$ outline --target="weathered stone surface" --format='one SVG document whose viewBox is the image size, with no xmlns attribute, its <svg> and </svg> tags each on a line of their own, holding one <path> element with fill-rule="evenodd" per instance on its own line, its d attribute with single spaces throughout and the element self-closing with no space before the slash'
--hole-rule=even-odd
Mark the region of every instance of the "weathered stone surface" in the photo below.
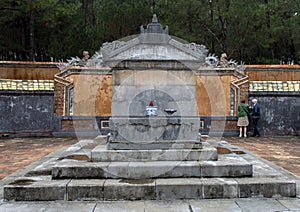
<svg viewBox="0 0 300 212">
<path fill-rule="evenodd" d="M 184 140 L 197 140 L 199 130 L 200 122 L 199 118 L 175 117 L 177 116 L 169 117 L 159 117 L 126 117 L 128 118 L 120 117 L 114 117 L 110 118 L 110 127 L 112 131 L 111 134 L 110 141 L 149 141 L 149 142 L 153 141 Z"/>
<path fill-rule="evenodd" d="M 181 175 L 181 174 L 177 172 L 173 172 L 173 169 L 181 162 L 175 161 L 157 161 L 155 162 L 131 162 L 128 167 L 128 178 L 135 179 L 145 179 L 149 178 L 168 177 L 178 177 L 177 174 Z"/>
<path fill-rule="evenodd" d="M 202 161 L 148 161 L 140 162 L 136 161 L 130 162 L 77 162 L 73 162 L 67 161 L 60 163 L 53 168 L 52 175 L 53 178 L 73 178 L 81 179 L 85 178 L 90 179 L 120 178 L 137 179 L 162 178 L 187 177 L 245 177 L 251 175 L 251 165 L 245 161 L 235 165 L 225 161 L 214 161 L 210 162 Z"/>
<path fill-rule="evenodd" d="M 159 201 L 145 201 L 145 212 L 160 212 L 173 211 L 187 212 L 191 212 L 190 207 L 189 201 L 187 200 L 176 200 L 172 201 L 168 200 L 161 200 Z"/>
<path fill-rule="evenodd" d="M 104 195 L 103 194 L 103 187 L 105 180 L 90 180 L 86 179 L 84 180 L 73 180 L 68 184 L 67 188 L 68 200 L 71 201 L 78 200 L 80 201 L 85 200 L 83 201 L 89 200 L 87 201 L 96 200 L 103 200 Z"/>
<path fill-rule="evenodd" d="M 278 200 L 281 204 L 288 208 L 289 208 L 290 211 L 298 211 L 296 210 L 300 211 L 300 200 L 299 198 L 296 198 L 292 199 L 282 199 Z"/>
<path fill-rule="evenodd" d="M 238 182 L 239 186 L 239 197 L 265 197 L 269 198 L 274 197 L 296 197 L 296 186 L 295 181 L 287 180 L 288 179 L 258 178 L 237 178 L 236 181 Z"/>
<path fill-rule="evenodd" d="M 252 176 L 252 164 L 251 164 L 242 158 L 235 155 L 229 156 L 231 155 L 226 155 L 226 157 L 221 156 L 220 154 L 218 161 L 200 161 L 201 167 L 201 176 L 204 177 L 224 177 L 226 176 L 231 177 Z"/>
<path fill-rule="evenodd" d="M 129 150 L 127 151 L 134 150 L 150 150 L 148 151 L 157 150 L 164 150 L 177 149 L 178 151 L 183 150 L 201 149 L 202 147 L 202 143 L 198 141 L 191 141 L 185 140 L 187 141 L 179 140 L 165 140 L 161 141 L 151 141 L 147 142 L 143 141 L 112 141 L 107 144 L 107 149 L 114 150 Z"/>
<path fill-rule="evenodd" d="M 128 178 L 128 170 L 129 162 L 117 162 L 115 163 L 111 163 L 108 168 L 108 178 Z"/>
<path fill-rule="evenodd" d="M 171 149 L 161 150 L 157 149 L 151 150 L 107 150 L 103 147 L 100 146 L 95 148 L 92 152 L 92 161 L 96 162 L 99 161 L 109 162 L 109 161 L 113 162 L 118 161 L 158 161 L 156 160 L 165 161 L 196 161 L 213 160 L 217 160 L 218 158 L 217 152 L 215 148 L 208 148 L 206 147 L 202 149 Z"/>
<path fill-rule="evenodd" d="M 166 172 L 163 176 L 178 177 L 201 177 L 201 168 L 199 162 L 195 161 L 183 161 L 179 162 L 179 160 L 176 165 L 170 170 Z"/>
<path fill-rule="evenodd" d="M 71 160 L 63 160 L 55 165 L 52 169 L 52 176 L 54 179 L 57 178 L 72 178 L 76 179 L 85 178 L 89 179 L 90 178 L 106 178 L 108 174 L 108 168 L 109 163 L 107 162 L 90 163 L 90 162 Z"/>
<path fill-rule="evenodd" d="M 256 198 L 252 199 L 242 199 L 242 198 L 236 200 L 237 204 L 244 210 L 242 211 L 286 211 L 286 208 L 274 199 L 259 199 L 259 202 Z"/>
<path fill-rule="evenodd" d="M 156 199 L 155 196 L 156 196 L 155 191 L 155 181 L 153 180 L 141 179 L 143 180 L 127 180 L 123 179 L 125 180 L 106 180 L 105 184 L 104 185 L 104 200 L 140 200 L 142 199 L 147 200 L 151 200 Z"/>
<path fill-rule="evenodd" d="M 199 178 L 175 178 L 173 179 L 157 179 L 156 182 L 156 187 L 157 199 L 161 200 L 180 199 L 202 199 L 203 197 L 203 187 L 201 183 L 200 182 Z"/>
<path fill-rule="evenodd" d="M 200 179 L 200 183 L 203 185 L 203 198 L 207 199 L 214 198 L 234 198 L 238 197 L 238 184 L 234 179 L 228 178 L 204 178 Z"/>
<path fill-rule="evenodd" d="M 240 212 L 242 211 L 238 205 L 233 200 L 221 199 L 218 199 L 214 200 L 200 200 L 202 201 L 196 200 L 189 200 L 191 211 L 203 212 L 212 211 L 221 211 L 236 212 Z"/>
<path fill-rule="evenodd" d="M 96 209 L 95 207 L 94 212 L 102 212 L 106 211 L 113 212 L 122 212 L 120 211 L 129 212 L 144 212 L 145 210 L 145 205 L 144 201 L 105 201 L 100 203 L 97 203 Z"/>
<path fill-rule="evenodd" d="M 0 211 L 3 212 L 39 212 L 43 211 L 52 212 L 63 212 L 70 211 L 74 212 L 79 211 L 92 211 L 96 207 L 96 203 L 86 202 L 70 202 L 66 201 L 52 202 L 48 202 L 45 201 L 41 202 L 33 202 L 27 203 L 15 202 L 13 203 L 11 202 L 0 205 Z"/>
<path fill-rule="evenodd" d="M 48 200 L 46 201 L 61 200 L 65 200 L 66 188 L 70 180 L 62 180 L 58 181 L 47 180 L 43 181 L 35 181 L 37 182 L 31 181 L 20 181 L 13 184 L 7 185 L 4 188 L 4 199 L 6 200 L 13 201 L 11 200 L 18 201 L 43 201 Z"/>
</svg>

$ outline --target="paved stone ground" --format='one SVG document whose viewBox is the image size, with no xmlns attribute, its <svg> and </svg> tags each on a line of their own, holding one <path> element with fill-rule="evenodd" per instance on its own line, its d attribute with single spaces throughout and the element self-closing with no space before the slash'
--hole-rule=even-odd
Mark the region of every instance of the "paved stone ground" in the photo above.
<svg viewBox="0 0 300 212">
<path fill-rule="evenodd" d="M 231 144 L 244 148 L 259 156 L 260 157 L 265 159 L 287 170 L 300 178 L 300 137 L 291 137 L 285 136 L 287 137 L 250 137 L 246 138 L 232 137 L 228 137 L 222 138 Z"/>
<path fill-rule="evenodd" d="M 1 138 L 0 141 L 0 180 L 9 175 L 13 173 L 19 169 L 30 164 L 35 161 L 59 149 L 76 143 L 78 138 L 64 138 L 42 137 L 38 138 Z"/>
</svg>

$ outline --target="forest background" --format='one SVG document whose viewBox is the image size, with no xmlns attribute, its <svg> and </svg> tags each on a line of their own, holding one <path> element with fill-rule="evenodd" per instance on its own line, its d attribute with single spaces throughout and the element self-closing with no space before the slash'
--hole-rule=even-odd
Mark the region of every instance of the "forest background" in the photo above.
<svg viewBox="0 0 300 212">
<path fill-rule="evenodd" d="M 75 56 L 81 57 L 83 50 L 87 50 L 92 54 L 100 49 L 101 45 L 106 42 L 110 42 L 127 36 L 140 33 L 140 25 L 146 27 L 151 21 L 153 14 L 157 14 L 158 20 L 164 27 L 168 26 L 170 34 L 191 42 L 205 45 L 209 49 L 209 53 L 218 56 L 225 51 L 229 58 L 238 61 L 242 61 L 246 64 L 275 64 L 300 63 L 300 0 L 294 0 L 160 0 L 20 0 L 0 0 L 0 60 L 39 61 L 54 61 L 65 60 Z"/>
</svg>

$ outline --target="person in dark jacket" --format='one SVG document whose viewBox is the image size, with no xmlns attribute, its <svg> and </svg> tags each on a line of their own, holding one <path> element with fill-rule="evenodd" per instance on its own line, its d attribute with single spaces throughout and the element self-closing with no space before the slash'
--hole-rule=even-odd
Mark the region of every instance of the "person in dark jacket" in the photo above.
<svg viewBox="0 0 300 212">
<path fill-rule="evenodd" d="M 239 137 L 242 137 L 244 131 L 244 137 L 247 137 L 247 127 L 249 124 L 248 116 L 249 112 L 249 105 L 245 103 L 245 100 L 242 100 L 240 105 L 238 107 L 238 120 L 237 125 L 239 128 L 240 132 Z"/>
<path fill-rule="evenodd" d="M 253 127 L 254 131 L 252 136 L 255 137 L 257 136 L 258 138 L 260 135 L 260 133 L 258 127 L 258 122 L 261 117 L 260 108 L 260 107 L 257 103 L 257 99 L 253 99 L 252 102 L 253 103 L 252 110 L 251 118 L 253 123 Z"/>
</svg>

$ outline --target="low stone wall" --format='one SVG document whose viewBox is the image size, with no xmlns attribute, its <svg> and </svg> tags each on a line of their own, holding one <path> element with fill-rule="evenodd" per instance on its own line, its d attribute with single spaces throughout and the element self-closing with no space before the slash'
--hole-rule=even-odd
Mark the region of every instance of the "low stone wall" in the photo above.
<svg viewBox="0 0 300 212">
<path fill-rule="evenodd" d="M 261 109 L 261 118 L 259 122 L 259 128 L 262 135 L 300 135 L 300 112 L 299 114 L 300 108 L 300 92 L 250 92 L 250 99 L 256 98 Z"/>
<path fill-rule="evenodd" d="M 73 116 L 54 116 L 53 108 L 54 102 L 54 91 L 0 91 L 0 136 L 8 135 L 13 136 L 45 136 L 49 135 L 60 136 L 94 136 L 100 134 L 106 134 L 110 131 L 108 127 L 109 116 L 99 116 L 95 117 L 81 116 L 71 117 Z M 259 127 L 262 135 L 300 135 L 300 97 L 299 92 L 249 92 L 250 99 L 257 98 L 261 108 L 262 117 L 259 123 Z M 237 117 L 233 116 L 223 117 L 218 117 L 200 116 L 200 130 L 203 134 L 207 134 L 213 136 L 238 136 L 238 129 L 236 125 Z"/>
<path fill-rule="evenodd" d="M 53 130 L 53 108 L 54 102 L 53 95 L 54 91 L 0 91 L 0 135 L 33 135 L 51 135 Z"/>
</svg>

